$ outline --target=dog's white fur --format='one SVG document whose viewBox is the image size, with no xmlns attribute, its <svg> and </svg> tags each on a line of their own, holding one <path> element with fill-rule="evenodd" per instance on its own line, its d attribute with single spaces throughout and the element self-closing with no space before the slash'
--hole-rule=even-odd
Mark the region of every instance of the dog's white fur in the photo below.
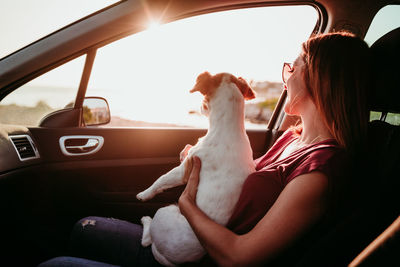
<svg viewBox="0 0 400 267">
<path fill-rule="evenodd" d="M 211 79 L 213 85 L 205 91 L 201 88 L 194 89 L 191 91 L 200 91 L 206 96 L 203 106 L 209 114 L 210 127 L 206 135 L 199 139 L 198 143 L 189 150 L 187 158 L 196 155 L 201 159 L 202 164 L 196 201 L 199 208 L 213 220 L 222 225 L 226 225 L 231 215 L 239 197 L 243 183 L 249 174 L 255 171 L 251 147 L 244 126 L 244 95 L 234 81 L 238 79 L 231 74 L 223 73 L 212 76 L 207 72 L 199 76 L 195 87 L 202 87 L 200 79 Z M 142 217 L 142 223 L 144 228 L 142 240 L 142 246 L 152 245 L 152 251 L 157 261 L 166 266 L 174 266 L 186 262 L 193 262 L 201 259 L 205 252 L 186 219 L 180 212 L 177 205 L 171 205 L 158 210 L 153 219 L 149 217 Z M 138 199 L 144 201 L 152 198 L 166 189 L 184 184 L 183 177 L 186 159 L 180 165 L 156 180 L 152 186 L 137 195 Z"/>
</svg>

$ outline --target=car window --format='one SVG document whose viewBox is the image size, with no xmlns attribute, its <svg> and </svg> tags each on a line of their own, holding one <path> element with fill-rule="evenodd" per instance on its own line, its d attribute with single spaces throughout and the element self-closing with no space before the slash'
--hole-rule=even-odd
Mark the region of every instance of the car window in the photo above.
<svg viewBox="0 0 400 267">
<path fill-rule="evenodd" d="M 384 7 L 380 10 L 378 12 L 375 16 L 368 30 L 366 35 L 365 40 L 369 45 L 371 45 L 382 36 L 394 29 L 400 27 L 400 5 L 389 5 Z"/>
<path fill-rule="evenodd" d="M 98 0 L 92 1 L 70 0 L 66 1 L 44 0 L 1 0 L 0 5 L 0 30 L 2 41 L 0 44 L 0 58 L 1 58 L 41 38 L 46 35 L 59 29 L 66 25 L 71 23 L 79 19 L 114 3 L 118 2 L 118 0 Z"/>
<path fill-rule="evenodd" d="M 386 116 L 387 117 L 383 120 L 390 124 L 395 125 L 400 125 L 400 114 L 394 113 L 387 113 Z M 382 112 L 372 111 L 370 113 L 370 121 L 376 120 L 380 120 L 382 115 Z"/>
<path fill-rule="evenodd" d="M 382 36 L 394 29 L 400 27 L 400 5 L 389 5 L 382 8 L 375 16 L 370 26 L 366 35 L 365 40 L 369 45 L 371 45 Z M 400 114 L 388 113 L 385 120 L 387 122 L 394 125 L 400 125 Z M 370 120 L 379 120 L 381 116 L 382 112 L 371 111 L 370 116 Z"/>
<path fill-rule="evenodd" d="M 394 113 L 388 113 L 385 121 L 389 123 L 389 124 L 396 125 L 400 125 L 400 114 Z"/>
<path fill-rule="evenodd" d="M 108 45 L 98 50 L 86 96 L 103 96 L 109 101 L 112 118 L 109 127 L 176 127 L 208 127 L 207 117 L 200 115 L 202 96 L 198 93 L 190 94 L 189 90 L 193 87 L 197 76 L 205 71 L 215 74 L 221 72 L 228 72 L 246 79 L 257 93 L 257 98 L 246 103 L 246 128 L 265 128 L 282 90 L 281 75 L 283 63 L 294 61 L 300 51 L 301 45 L 310 35 L 317 22 L 318 15 L 315 9 L 309 6 L 286 6 L 282 7 L 261 7 L 219 12 L 187 18 L 160 26 L 153 27 L 146 31 L 132 35 Z"/>
<path fill-rule="evenodd" d="M 54 111 L 68 107 L 72 107 L 74 103 L 79 86 L 79 84 L 83 69 L 85 56 L 81 56 L 42 75 L 25 84 L 5 97 L 0 104 L 0 123 L 7 124 L 11 124 L 29 126 L 37 126 L 42 118 L 46 115 Z"/>
</svg>

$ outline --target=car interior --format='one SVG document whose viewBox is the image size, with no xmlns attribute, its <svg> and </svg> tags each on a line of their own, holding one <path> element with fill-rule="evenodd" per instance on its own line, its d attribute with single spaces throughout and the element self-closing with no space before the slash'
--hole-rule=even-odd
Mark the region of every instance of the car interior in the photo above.
<svg viewBox="0 0 400 267">
<path fill-rule="evenodd" d="M 194 1 L 176 0 L 165 1 L 151 0 L 128 0 L 117 2 L 58 30 L 0 59 L 0 101 L 28 82 L 82 56 L 84 60 L 76 90 L 76 96 L 71 105 L 46 114 L 36 126 L 0 122 L 0 226 L 2 266 L 11 261 L 13 266 L 35 266 L 50 258 L 68 254 L 69 233 L 78 220 L 87 216 L 111 217 L 138 223 L 143 215 L 151 216 L 161 207 L 176 202 L 184 187 L 169 189 L 148 202 L 139 202 L 135 195 L 148 187 L 161 175 L 180 164 L 179 153 L 186 144 L 195 144 L 206 132 L 206 128 L 173 127 L 108 127 L 113 109 L 109 107 L 107 95 L 90 96 L 86 92 L 90 86 L 92 69 L 96 68 L 97 51 L 121 39 L 138 34 L 146 29 L 141 22 L 150 13 L 154 16 L 164 16 L 163 24 L 212 13 L 249 8 L 308 5 L 317 10 L 318 20 L 311 34 L 346 30 L 364 38 L 378 11 L 387 6 L 400 7 L 400 0 L 374 0 L 262 1 L 254 0 Z M 382 34 L 370 45 L 373 56 L 373 90 L 368 95 L 371 118 L 365 155 L 361 155 L 357 167 L 351 174 L 357 181 L 356 195 L 349 202 L 349 212 L 330 230 L 317 238 L 304 255 L 299 255 L 295 266 L 399 266 L 400 230 L 400 125 L 399 120 L 389 121 L 400 114 L 400 81 L 398 63 L 400 59 L 400 24 Z M 263 129 L 247 129 L 254 157 L 259 158 L 287 128 L 297 122 L 298 118 L 285 115 L 283 108 L 287 92 L 282 90 L 270 118 Z M 282 252 L 281 259 L 291 255 L 297 249 L 295 245 Z"/>
</svg>

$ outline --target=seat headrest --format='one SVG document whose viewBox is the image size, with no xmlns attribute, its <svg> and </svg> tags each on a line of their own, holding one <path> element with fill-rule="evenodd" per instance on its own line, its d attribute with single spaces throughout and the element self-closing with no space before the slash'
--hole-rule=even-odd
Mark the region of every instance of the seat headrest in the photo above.
<svg viewBox="0 0 400 267">
<path fill-rule="evenodd" d="M 387 112 L 400 113 L 400 66 L 399 68 L 400 60 L 400 28 L 391 31 L 383 36 L 374 43 L 371 47 L 372 56 L 374 85 L 371 94 L 370 102 L 371 106 L 371 110 Z"/>
</svg>

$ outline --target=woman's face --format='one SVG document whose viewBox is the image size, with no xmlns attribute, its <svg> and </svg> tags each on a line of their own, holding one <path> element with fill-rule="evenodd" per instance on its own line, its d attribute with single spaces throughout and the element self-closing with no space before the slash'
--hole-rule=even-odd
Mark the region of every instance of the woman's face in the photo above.
<svg viewBox="0 0 400 267">
<path fill-rule="evenodd" d="M 286 103 L 284 109 L 287 114 L 292 115 L 301 115 L 305 108 L 310 104 L 311 98 L 307 90 L 303 74 L 306 69 L 305 63 L 300 56 L 294 61 L 292 69 L 291 75 L 288 79 L 286 84 L 287 94 L 287 98 Z"/>
</svg>

